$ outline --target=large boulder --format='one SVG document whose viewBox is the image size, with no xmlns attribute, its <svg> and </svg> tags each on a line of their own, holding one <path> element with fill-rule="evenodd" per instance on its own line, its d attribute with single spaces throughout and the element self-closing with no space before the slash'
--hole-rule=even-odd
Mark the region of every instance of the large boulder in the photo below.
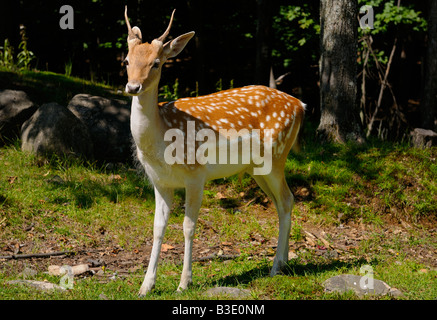
<svg viewBox="0 0 437 320">
<path fill-rule="evenodd" d="M 28 121 L 23 124 L 21 137 L 22 139 L 22 150 L 34 153 L 38 155 L 49 157 L 53 154 L 60 156 L 80 156 L 86 158 L 92 158 L 93 152 L 93 147 L 87 127 L 67 108 L 56 103 L 49 103 L 41 106 Z"/>
<path fill-rule="evenodd" d="M 98 96 L 94 96 L 87 94 L 78 94 L 73 97 L 68 106 L 69 110 L 86 125 L 90 133 L 94 148 L 94 155 L 95 159 L 108 162 L 123 162 L 131 160 L 132 148 L 132 141 L 130 129 L 130 103 L 126 101 L 117 99 L 110 99 Z"/>
<path fill-rule="evenodd" d="M 31 117 L 33 113 L 37 110 L 38 106 L 32 102 L 24 91 L 21 91 L 5 89 L 6 90 L 0 90 L 0 146 L 5 144 L 8 140 L 12 140 L 19 137 L 22 124 Z"/>
</svg>

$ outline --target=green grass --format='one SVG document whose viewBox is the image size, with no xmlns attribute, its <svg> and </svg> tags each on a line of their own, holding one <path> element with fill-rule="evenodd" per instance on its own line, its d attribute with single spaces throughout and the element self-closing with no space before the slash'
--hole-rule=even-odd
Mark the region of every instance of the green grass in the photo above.
<svg viewBox="0 0 437 320">
<path fill-rule="evenodd" d="M 66 106 L 75 94 L 86 93 L 94 95 L 104 96 L 110 98 L 129 99 L 121 94 L 117 94 L 116 88 L 108 85 L 93 82 L 74 77 L 59 74 L 47 71 L 35 71 L 23 70 L 16 73 L 0 67 L 0 87 L 5 88 L 25 91 L 32 101 L 40 105 L 51 102 L 56 102 L 62 105 Z"/>
<path fill-rule="evenodd" d="M 106 172 L 104 168 L 100 168 L 93 164 L 87 164 L 80 161 L 70 160 L 66 163 L 61 160 L 55 160 L 50 163 L 44 161 L 23 153 L 13 146 L 0 151 L 0 164 L 2 168 L 0 194 L 0 211 L 11 228 L 2 229 L 3 237 L 13 237 L 19 239 L 25 239 L 26 233 L 16 226 L 34 223 L 38 231 L 43 232 L 49 230 L 55 234 L 68 235 L 74 237 L 104 228 L 109 228 L 115 231 L 127 228 L 131 219 L 146 219 L 147 215 L 138 214 L 138 211 L 150 211 L 154 205 L 151 190 L 147 182 L 139 177 L 135 170 L 125 167 L 121 168 L 116 173 Z M 72 230 L 64 226 L 71 223 L 78 224 L 77 229 Z M 140 222 L 146 224 L 146 221 Z"/>
<path fill-rule="evenodd" d="M 202 292 L 214 286 L 234 286 L 251 290 L 251 299 L 359 299 L 352 294 L 341 295 L 324 293 L 322 283 L 331 276 L 343 273 L 359 274 L 360 265 L 371 264 L 374 269 L 376 278 L 388 282 L 405 293 L 404 299 L 435 299 L 437 295 L 436 271 L 407 253 L 407 249 L 425 246 L 437 252 L 435 233 L 429 233 L 421 221 L 436 221 L 436 150 L 419 150 L 374 142 L 365 147 L 307 145 L 302 154 L 291 156 L 287 164 L 287 180 L 296 195 L 296 205 L 293 211 L 294 220 L 290 237 L 291 243 L 303 243 L 305 238 L 304 230 L 308 223 L 324 228 L 334 228 L 346 223 L 362 223 L 372 228 L 371 236 L 364 238 L 346 259 L 325 258 L 316 254 L 315 250 L 299 250 L 297 259 L 291 260 L 283 275 L 272 278 L 268 276 L 274 251 L 253 241 L 253 236 L 274 243 L 277 233 L 277 219 L 271 203 L 264 203 L 265 196 L 248 176 L 240 181 L 235 177 L 207 183 L 200 223 L 197 229 L 196 241 L 212 246 L 229 241 L 240 249 L 240 257 L 230 261 L 215 261 L 204 263 L 194 263 L 194 287 L 181 294 L 175 294 L 182 266 L 165 260 L 160 264 L 156 289 L 148 298 L 153 299 L 206 299 Z M 118 245 L 126 250 L 133 250 L 152 238 L 154 198 L 151 188 L 133 169 L 123 165 L 108 173 L 104 167 L 76 160 L 55 159 L 45 161 L 22 152 L 14 145 L 0 149 L 0 248 L 12 242 L 33 242 L 32 252 L 45 251 L 47 242 L 55 243 L 62 250 L 74 250 L 78 247 L 96 247 L 104 243 Z M 74 289 L 66 292 L 42 293 L 36 290 L 18 286 L 4 285 L 5 281 L 21 277 L 13 261 L 5 261 L 0 263 L 0 299 L 98 299 L 101 293 L 110 299 L 135 299 L 145 271 L 145 266 L 120 278 L 102 281 L 95 276 L 76 280 Z M 177 245 L 184 242 L 181 227 L 183 219 L 183 192 L 178 192 L 164 243 Z M 407 222 L 414 226 L 408 235 L 402 234 L 386 238 L 385 228 L 392 219 Z M 39 272 L 32 279 L 60 282 L 58 278 Z M 303 188 L 309 189 L 309 196 L 299 196 Z M 230 203 L 218 198 L 221 192 Z M 33 224 L 31 235 L 25 228 Z M 108 266 L 106 273 L 110 275 L 112 271 Z"/>
<path fill-rule="evenodd" d="M 320 212 L 326 218 L 337 220 L 339 212 L 343 214 L 342 219 L 355 218 L 361 218 L 367 222 L 381 223 L 379 219 L 381 215 L 391 215 L 395 217 L 415 221 L 426 216 L 435 220 L 437 212 L 436 186 L 435 181 L 437 172 L 436 157 L 436 149 L 426 150 L 419 150 L 411 148 L 407 145 L 398 145 L 374 141 L 363 147 L 355 146 L 344 147 L 332 145 L 324 147 L 313 145 L 306 146 L 306 152 L 291 159 L 286 166 L 289 171 L 287 179 L 290 185 L 301 184 L 307 184 L 312 187 L 316 195 L 308 204 L 316 213 Z"/>
<path fill-rule="evenodd" d="M 333 276 L 344 273 L 355 274 L 359 275 L 361 266 L 368 263 L 360 260 L 350 263 L 334 261 L 329 263 L 311 262 L 303 264 L 299 260 L 290 262 L 288 268 L 283 274 L 270 279 L 268 272 L 272 264 L 265 260 L 255 261 L 246 261 L 242 259 L 237 259 L 225 264 L 221 262 L 214 261 L 208 264 L 194 263 L 193 270 L 194 274 L 193 278 L 194 284 L 190 289 L 181 293 L 176 292 L 182 267 L 166 262 L 161 263 L 158 274 L 156 287 L 147 298 L 151 300 L 174 299 L 178 300 L 209 299 L 204 293 L 209 288 L 220 286 L 227 286 L 250 290 L 251 294 L 247 299 L 304 300 L 320 300 L 393 299 L 389 297 L 375 297 L 369 296 L 360 298 L 350 293 L 340 294 L 324 293 L 323 282 Z M 73 289 L 65 291 L 42 292 L 25 286 L 7 285 L 3 283 L 11 278 L 0 275 L 1 286 L 0 293 L 0 299 L 65 299 L 96 300 L 101 299 L 101 294 L 110 299 L 123 300 L 137 299 L 138 289 L 142 282 L 145 270 L 142 268 L 137 271 L 126 275 L 116 276 L 114 280 L 109 279 L 115 274 L 110 270 L 106 270 L 104 278 L 94 276 L 75 280 Z M 375 278 L 382 280 L 402 291 L 405 296 L 400 299 L 433 300 L 437 296 L 436 271 L 421 272 L 424 266 L 408 260 L 382 261 L 376 260 L 370 263 L 374 270 Z M 58 283 L 60 278 L 40 273 L 30 279 Z"/>
</svg>

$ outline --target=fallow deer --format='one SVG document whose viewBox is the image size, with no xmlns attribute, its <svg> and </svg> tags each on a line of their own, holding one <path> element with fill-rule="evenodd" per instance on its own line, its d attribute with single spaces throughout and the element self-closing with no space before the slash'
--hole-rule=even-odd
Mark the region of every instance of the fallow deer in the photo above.
<svg viewBox="0 0 437 320">
<path fill-rule="evenodd" d="M 143 43 L 142 34 L 139 28 L 130 26 L 126 6 L 125 11 L 125 19 L 128 30 L 128 52 L 126 60 L 128 80 L 125 91 L 132 96 L 131 131 L 136 147 L 136 156 L 143 167 L 154 188 L 155 198 L 155 210 L 153 232 L 153 244 L 148 268 L 139 293 L 142 296 L 150 292 L 155 284 L 159 255 L 172 204 L 174 188 L 185 188 L 185 215 L 183 225 L 185 248 L 182 274 L 178 290 L 185 290 L 192 281 L 192 248 L 196 225 L 203 196 L 204 184 L 210 180 L 245 173 L 251 175 L 260 187 L 273 201 L 279 215 L 279 231 L 277 251 L 271 272 L 273 277 L 288 260 L 288 245 L 291 222 L 291 213 L 294 202 L 294 198 L 286 182 L 284 171 L 286 161 L 290 150 L 298 146 L 298 135 L 304 118 L 305 106 L 301 101 L 283 92 L 263 86 L 251 86 L 223 91 L 209 95 L 182 99 L 166 103 L 158 103 L 158 88 L 162 67 L 167 61 L 180 53 L 195 33 L 191 32 L 182 35 L 170 41 L 164 42 L 171 29 L 175 10 L 173 11 L 168 27 L 162 35 L 150 43 Z M 256 169 L 260 169 L 262 164 L 250 154 L 237 148 L 239 163 L 230 163 L 227 157 L 222 158 L 218 156 L 223 140 L 229 146 L 237 146 L 247 140 L 253 148 L 257 144 L 265 154 L 270 151 L 272 164 L 270 170 L 256 175 Z M 180 161 L 168 161 L 174 150 L 169 148 L 175 142 L 166 135 L 171 130 L 179 131 L 184 139 L 181 148 L 184 153 Z M 201 161 L 188 151 L 202 148 L 204 139 L 211 131 L 213 137 L 204 144 L 209 143 L 207 159 L 213 161 Z M 202 139 L 190 137 L 188 130 L 190 126 L 198 134 L 203 133 Z M 211 149 L 211 139 L 214 143 Z M 225 129 L 229 133 L 224 135 Z"/>
</svg>

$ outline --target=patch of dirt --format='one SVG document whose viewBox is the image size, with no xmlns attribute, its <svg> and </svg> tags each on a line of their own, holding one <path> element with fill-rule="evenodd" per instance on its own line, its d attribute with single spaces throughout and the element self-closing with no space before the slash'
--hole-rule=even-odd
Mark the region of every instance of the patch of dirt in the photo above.
<svg viewBox="0 0 437 320">
<path fill-rule="evenodd" d="M 437 237 L 437 229 L 434 224 L 414 225 L 401 220 L 397 221 L 388 218 L 383 227 L 378 227 L 355 222 L 349 222 L 335 226 L 320 226 L 312 224 L 303 217 L 298 222 L 302 227 L 300 240 L 290 240 L 289 258 L 299 258 L 301 263 L 305 263 L 306 257 L 313 259 L 318 257 L 324 261 L 351 261 L 361 259 L 372 260 L 373 253 L 381 254 L 383 252 L 395 260 L 401 254 L 407 258 L 421 263 L 433 269 L 437 269 L 437 249 L 435 245 Z M 68 265 L 72 266 L 87 263 L 96 275 L 102 266 L 111 271 L 107 277 L 115 272 L 119 275 L 127 274 L 147 267 L 152 245 L 152 239 L 146 239 L 143 244 L 132 249 L 125 249 L 114 243 L 108 242 L 103 245 L 90 248 L 78 245 L 71 249 L 76 254 L 39 258 L 15 259 L 0 259 L 0 269 L 7 275 L 17 275 L 27 268 L 31 268 L 40 272 L 46 272 L 49 265 Z M 250 234 L 250 239 L 246 242 L 220 241 L 217 231 L 214 226 L 200 218 L 198 222 L 201 226 L 193 245 L 193 261 L 200 263 L 205 263 L 213 259 L 225 260 L 238 258 L 243 250 L 249 253 L 248 259 L 264 259 L 273 260 L 276 249 L 277 238 L 267 239 L 255 232 Z M 0 247 L 0 256 L 27 254 L 32 253 L 35 243 L 31 240 L 19 241 L 3 241 Z M 161 259 L 178 265 L 182 264 L 184 251 L 183 244 L 177 243 L 166 243 L 162 246 Z M 39 252 L 51 252 L 62 251 L 59 239 L 56 241 L 47 237 L 38 243 Z M 260 210 L 269 216 L 275 214 L 273 208 L 260 206 Z M 362 244 L 367 242 L 371 247 L 364 251 L 360 248 Z"/>
</svg>

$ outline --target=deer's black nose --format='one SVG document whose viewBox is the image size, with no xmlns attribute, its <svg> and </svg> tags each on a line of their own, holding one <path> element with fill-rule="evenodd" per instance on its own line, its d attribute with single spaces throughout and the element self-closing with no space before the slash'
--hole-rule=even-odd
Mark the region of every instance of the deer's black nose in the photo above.
<svg viewBox="0 0 437 320">
<path fill-rule="evenodd" d="M 141 85 L 139 84 L 132 84 L 128 83 L 126 86 L 126 93 L 132 94 L 136 94 L 140 91 L 141 87 Z"/>
</svg>

